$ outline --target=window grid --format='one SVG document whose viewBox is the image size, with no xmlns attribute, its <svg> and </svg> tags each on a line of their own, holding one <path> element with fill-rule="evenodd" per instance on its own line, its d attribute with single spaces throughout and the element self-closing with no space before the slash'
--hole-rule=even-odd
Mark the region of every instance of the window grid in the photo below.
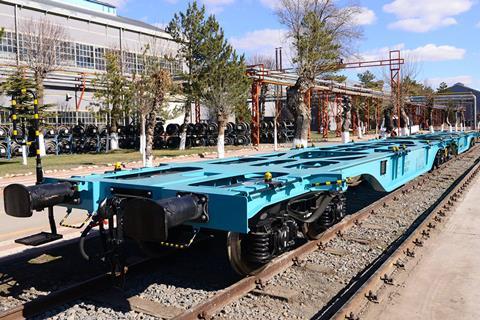
<svg viewBox="0 0 480 320">
<path fill-rule="evenodd" d="M 76 61 L 77 67 L 93 69 L 94 67 L 94 52 L 93 47 L 92 45 L 88 45 L 76 43 Z"/>
<path fill-rule="evenodd" d="M 124 52 L 123 57 L 123 63 L 125 72 L 131 74 L 137 72 L 137 55 L 134 53 L 128 52 Z"/>
<path fill-rule="evenodd" d="M 58 57 L 60 58 L 61 62 L 62 65 L 71 67 L 75 67 L 76 65 L 76 61 L 75 44 L 70 42 L 62 42 L 58 49 L 59 51 Z"/>
<path fill-rule="evenodd" d="M 11 32 L 5 32 L 3 36 L 0 40 L 0 45 L 1 57 L 5 59 L 10 59 L 14 60 L 16 56 L 16 44 L 15 33 Z"/>
<path fill-rule="evenodd" d="M 104 71 L 106 67 L 105 53 L 107 49 L 102 47 L 95 47 L 92 45 L 70 42 L 62 42 L 58 49 L 57 57 L 61 60 L 61 65 L 69 67 L 76 67 Z M 16 44 L 15 33 L 7 31 L 0 41 L 0 58 L 12 60 L 16 59 Z M 144 62 L 140 54 L 129 52 L 124 52 L 123 57 L 123 66 L 126 73 L 142 72 L 144 69 Z M 150 56 L 146 57 L 147 64 L 159 63 L 161 67 L 169 71 L 173 76 L 182 72 L 182 66 L 181 62 L 160 57 Z M 27 51 L 33 50 L 37 47 L 34 43 L 36 40 L 27 35 L 19 34 L 19 51 L 21 60 L 27 62 L 29 56 L 34 58 L 35 54 Z"/>
<path fill-rule="evenodd" d="M 95 48 L 95 69 L 104 71 L 106 69 L 105 50 L 104 48 Z"/>
</svg>

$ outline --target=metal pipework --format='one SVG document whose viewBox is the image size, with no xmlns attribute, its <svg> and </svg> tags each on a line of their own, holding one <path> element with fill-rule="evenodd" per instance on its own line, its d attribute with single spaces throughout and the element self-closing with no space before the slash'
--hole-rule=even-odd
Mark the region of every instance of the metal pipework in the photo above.
<svg viewBox="0 0 480 320">
<path fill-rule="evenodd" d="M 135 240 L 153 242 L 167 241 L 169 229 L 180 225 L 186 222 L 195 220 L 204 221 L 208 220 L 206 209 L 206 197 L 199 195 L 189 194 L 181 196 L 159 200 L 155 200 L 143 198 L 134 198 L 127 201 L 123 210 L 123 225 L 125 234 Z"/>
<path fill-rule="evenodd" d="M 41 184 L 32 186 L 26 186 L 19 184 L 12 184 L 7 186 L 4 190 L 4 206 L 6 214 L 15 217 L 31 217 L 34 210 L 39 211 L 48 207 L 52 207 L 59 204 L 69 202 L 73 199 L 75 192 L 73 185 L 68 182 L 60 182 L 56 183 Z"/>
</svg>

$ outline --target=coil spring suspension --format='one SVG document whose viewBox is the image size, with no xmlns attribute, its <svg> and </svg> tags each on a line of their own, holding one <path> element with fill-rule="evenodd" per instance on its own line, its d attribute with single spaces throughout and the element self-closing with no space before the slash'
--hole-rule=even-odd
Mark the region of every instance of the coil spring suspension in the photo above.
<svg viewBox="0 0 480 320">
<path fill-rule="evenodd" d="M 320 226 L 326 229 L 332 226 L 344 218 L 346 214 L 346 208 L 345 204 L 346 198 L 344 194 L 340 194 L 330 202 L 328 206 L 320 217 L 318 222 Z"/>
<path fill-rule="evenodd" d="M 319 220 L 319 224 L 325 228 L 325 229 L 331 227 L 335 222 L 335 213 L 332 207 L 329 205 L 322 215 L 320 216 Z"/>
<path fill-rule="evenodd" d="M 247 236 L 246 257 L 247 261 L 254 263 L 266 263 L 271 260 L 272 254 L 272 250 L 270 247 L 270 234 L 261 232 L 250 232 Z"/>
</svg>

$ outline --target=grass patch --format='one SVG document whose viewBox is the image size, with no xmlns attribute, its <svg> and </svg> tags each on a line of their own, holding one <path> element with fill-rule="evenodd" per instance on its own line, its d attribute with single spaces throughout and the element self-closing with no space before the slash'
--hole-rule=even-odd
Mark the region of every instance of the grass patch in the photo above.
<svg viewBox="0 0 480 320">
<path fill-rule="evenodd" d="M 108 153 L 94 154 L 77 154 L 49 155 L 42 158 L 42 163 L 44 170 L 63 169 L 67 169 L 82 166 L 91 166 L 96 165 L 100 166 L 114 163 L 115 162 L 123 162 L 125 163 L 142 160 L 141 154 L 136 150 L 116 150 Z M 27 166 L 22 165 L 22 160 L 20 156 L 9 160 L 4 159 L 0 160 L 0 177 L 10 174 L 19 174 L 31 172 L 35 173 L 35 157 L 29 157 Z M 154 150 L 154 156 L 158 158 L 163 157 L 176 157 L 182 155 L 192 155 L 207 152 L 216 151 L 216 147 L 199 147 L 185 150 Z M 236 150 L 244 148 L 244 147 L 227 146 L 225 150 Z"/>
</svg>

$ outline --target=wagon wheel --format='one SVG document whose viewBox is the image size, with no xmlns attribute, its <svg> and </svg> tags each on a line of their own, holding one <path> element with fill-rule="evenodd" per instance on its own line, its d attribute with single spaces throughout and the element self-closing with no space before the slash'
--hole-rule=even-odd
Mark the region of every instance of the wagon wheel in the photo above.
<svg viewBox="0 0 480 320">
<path fill-rule="evenodd" d="M 238 233 L 234 232 L 229 232 L 227 235 L 227 248 L 228 258 L 230 263 L 232 267 L 238 274 L 243 275 L 253 275 L 258 273 L 264 269 L 266 265 L 261 264 L 257 264 L 249 262 L 245 259 L 245 234 Z"/>
</svg>

